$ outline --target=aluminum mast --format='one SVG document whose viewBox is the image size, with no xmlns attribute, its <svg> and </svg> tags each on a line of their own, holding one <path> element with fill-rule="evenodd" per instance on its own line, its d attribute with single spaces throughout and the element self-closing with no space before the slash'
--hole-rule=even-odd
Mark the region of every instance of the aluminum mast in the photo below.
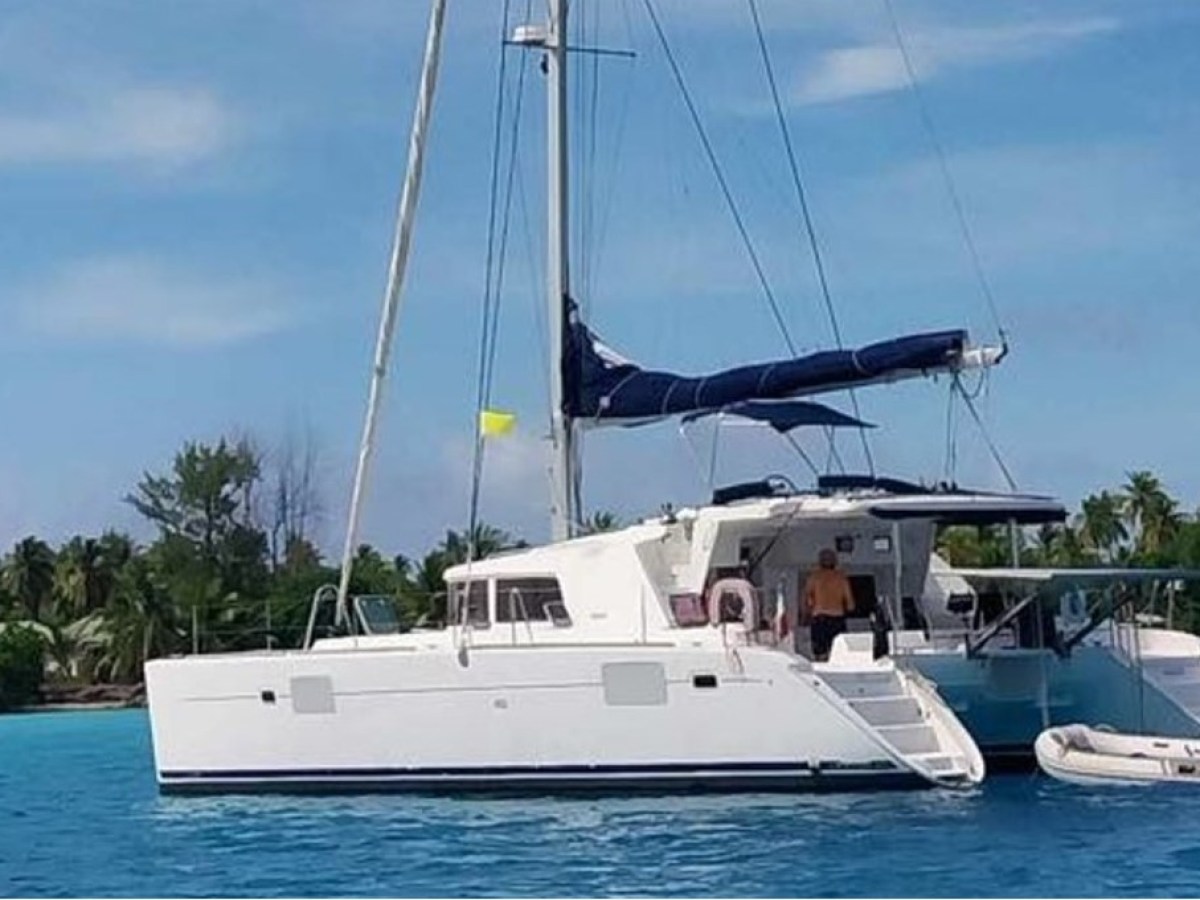
<svg viewBox="0 0 1200 900">
<path fill-rule="evenodd" d="M 400 307 L 401 291 L 407 265 L 424 161 L 426 140 L 438 70 L 446 0 L 433 0 L 429 21 L 423 66 L 410 138 L 407 168 L 401 196 L 372 370 L 367 407 L 350 505 L 337 599 L 337 618 L 339 623 L 349 620 L 347 604 L 352 562 L 357 540 L 362 500 L 372 455 L 383 386 L 387 373 L 394 328 Z"/>
<path fill-rule="evenodd" d="M 547 289 L 549 340 L 549 378 L 551 402 L 551 535 L 556 542 L 572 536 L 576 517 L 574 484 L 576 475 L 573 422 L 563 409 L 562 361 L 567 323 L 566 318 L 569 293 L 569 219 L 567 107 L 567 0 L 553 0 L 549 5 L 549 20 L 545 41 L 548 100 L 548 167 Z"/>
</svg>

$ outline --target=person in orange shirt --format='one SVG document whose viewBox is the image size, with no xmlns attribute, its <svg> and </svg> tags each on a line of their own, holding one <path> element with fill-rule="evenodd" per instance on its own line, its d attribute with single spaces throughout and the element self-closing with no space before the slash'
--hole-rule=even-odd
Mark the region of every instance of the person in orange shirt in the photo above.
<svg viewBox="0 0 1200 900">
<path fill-rule="evenodd" d="M 807 577 L 803 593 L 803 607 L 810 618 L 812 647 L 815 660 L 821 662 L 827 661 L 835 637 L 846 630 L 845 617 L 853 611 L 854 603 L 849 580 L 837 566 L 838 560 L 834 550 L 827 548 L 820 550 L 818 558 L 819 567 Z"/>
</svg>

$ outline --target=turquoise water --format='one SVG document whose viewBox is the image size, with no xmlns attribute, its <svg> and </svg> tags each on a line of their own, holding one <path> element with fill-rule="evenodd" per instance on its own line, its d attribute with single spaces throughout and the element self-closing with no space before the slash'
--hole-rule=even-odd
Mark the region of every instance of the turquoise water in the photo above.
<svg viewBox="0 0 1200 900">
<path fill-rule="evenodd" d="M 402 796 L 163 798 L 156 793 L 145 713 L 120 711 L 0 716 L 0 895 L 268 896 L 289 895 L 791 895 L 974 895 L 1200 895 L 1200 789 L 1079 789 L 1031 776 L 999 776 L 975 793 L 918 792 L 807 797 L 752 795 L 655 798 L 474 800 Z"/>
</svg>

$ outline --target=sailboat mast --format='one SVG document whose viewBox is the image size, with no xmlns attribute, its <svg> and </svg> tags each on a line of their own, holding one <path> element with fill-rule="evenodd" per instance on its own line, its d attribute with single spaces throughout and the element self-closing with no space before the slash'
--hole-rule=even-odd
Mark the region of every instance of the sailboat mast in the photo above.
<svg viewBox="0 0 1200 900">
<path fill-rule="evenodd" d="M 356 548 L 362 501 L 373 451 L 383 386 L 386 379 L 395 324 L 398 316 L 424 162 L 427 133 L 437 78 L 446 0 L 433 0 L 428 29 L 424 60 L 410 139 L 407 168 L 401 196 L 372 369 L 368 401 L 350 505 L 337 598 L 337 619 L 339 623 L 348 621 L 348 596 L 353 556 Z"/>
<path fill-rule="evenodd" d="M 563 409 L 563 355 L 566 338 L 569 279 L 567 84 L 567 20 L 568 0 L 552 0 L 548 5 L 550 18 L 545 41 L 545 50 L 548 102 L 548 191 L 547 282 L 552 459 L 551 468 L 551 527 L 553 541 L 564 540 L 572 535 L 576 519 L 575 500 L 575 438 L 572 420 Z"/>
</svg>

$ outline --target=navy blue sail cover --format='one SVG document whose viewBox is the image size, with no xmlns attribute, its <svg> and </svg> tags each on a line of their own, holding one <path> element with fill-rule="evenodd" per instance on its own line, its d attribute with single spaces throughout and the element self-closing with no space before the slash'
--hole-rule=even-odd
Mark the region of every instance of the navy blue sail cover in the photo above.
<svg viewBox="0 0 1200 900">
<path fill-rule="evenodd" d="M 825 405 L 807 401 L 786 400 L 782 401 L 746 401 L 720 409 L 692 412 L 683 416 L 683 421 L 688 422 L 707 416 L 718 414 L 732 415 L 765 423 L 781 434 L 802 426 L 870 428 L 874 426 Z"/>
<path fill-rule="evenodd" d="M 875 343 L 856 349 L 822 351 L 800 357 L 744 366 L 702 376 L 687 376 L 643 369 L 606 348 L 583 323 L 573 316 L 565 338 L 563 364 L 563 413 L 578 419 L 629 425 L 674 415 L 707 410 L 716 411 L 750 400 L 779 400 L 805 394 L 829 392 L 858 385 L 947 369 L 960 359 L 968 338 L 964 330 L 951 330 L 911 335 Z"/>
</svg>

